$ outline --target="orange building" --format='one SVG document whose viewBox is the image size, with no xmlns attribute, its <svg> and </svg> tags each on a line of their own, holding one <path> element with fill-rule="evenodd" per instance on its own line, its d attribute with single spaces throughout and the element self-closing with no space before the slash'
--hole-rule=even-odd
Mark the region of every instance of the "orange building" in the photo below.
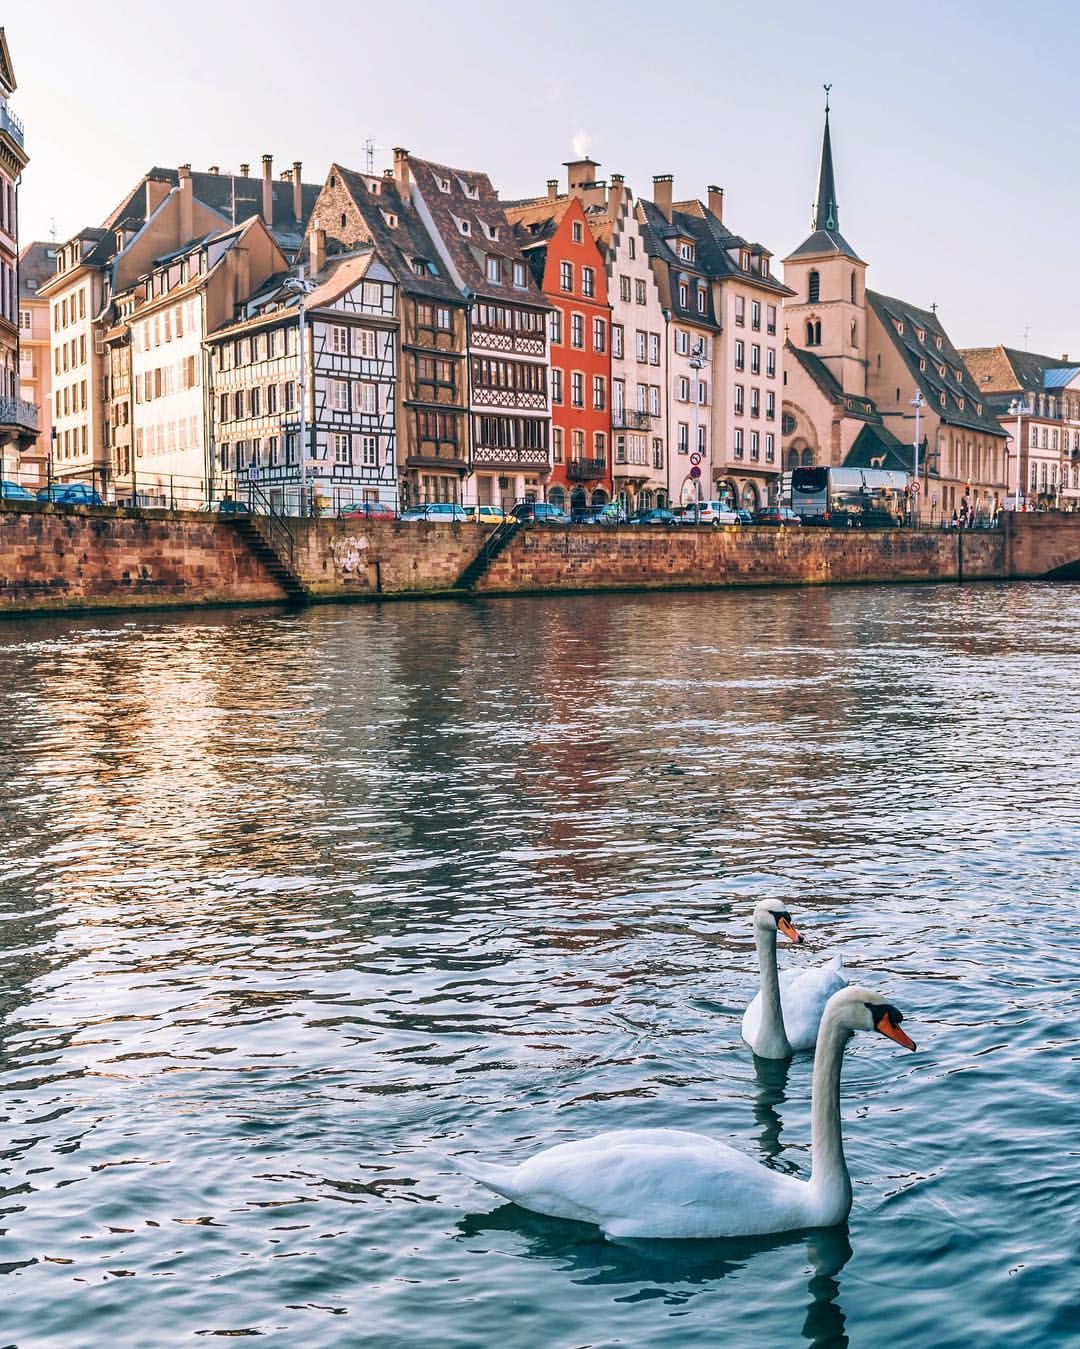
<svg viewBox="0 0 1080 1349">
<path fill-rule="evenodd" d="M 610 315 L 603 257 L 590 230 L 582 201 L 575 197 L 555 197 L 549 184 L 549 197 L 505 208 L 535 278 L 553 307 L 550 317 L 551 406 L 552 410 L 551 471 L 546 493 L 548 501 L 569 510 L 609 502 L 612 491 L 610 387 L 611 376 Z"/>
</svg>

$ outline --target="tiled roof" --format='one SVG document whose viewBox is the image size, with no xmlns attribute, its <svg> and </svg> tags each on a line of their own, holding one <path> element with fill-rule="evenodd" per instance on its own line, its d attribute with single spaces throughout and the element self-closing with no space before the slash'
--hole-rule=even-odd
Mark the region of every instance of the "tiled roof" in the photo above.
<svg viewBox="0 0 1080 1349">
<path fill-rule="evenodd" d="M 854 249 L 836 229 L 828 230 L 820 229 L 815 231 L 789 255 L 790 259 L 801 256 L 813 256 L 835 254 L 840 254 L 856 261 L 862 261 Z"/>
<path fill-rule="evenodd" d="M 947 423 L 998 436 L 1004 435 L 985 400 L 986 396 L 980 389 L 934 313 L 919 308 L 899 299 L 868 290 L 866 294 L 868 303 L 881 322 L 886 333 L 902 357 L 916 386 L 925 398 L 930 409 Z"/>
<path fill-rule="evenodd" d="M 844 461 L 845 467 L 877 468 L 912 473 L 914 469 L 914 445 L 903 443 L 882 423 L 867 423 L 861 429 Z"/>
<path fill-rule="evenodd" d="M 978 387 L 988 394 L 1015 394 L 1019 392 L 1037 392 L 1045 389 L 1065 387 L 1080 371 L 1080 366 L 1065 357 L 1057 358 L 998 345 L 990 348 L 961 349 L 960 354 L 968 366 Z"/>
<path fill-rule="evenodd" d="M 833 403 L 844 407 L 844 415 L 870 422 L 880 422 L 880 415 L 873 401 L 866 397 L 846 393 L 839 381 L 822 359 L 815 354 L 794 346 L 790 341 L 785 344 L 785 352 L 800 364 L 825 396 Z"/>
<path fill-rule="evenodd" d="M 511 291 L 508 276 L 503 284 L 488 282 L 485 257 L 495 256 L 510 264 L 528 261 L 487 174 L 438 164 L 408 156 L 408 166 L 430 216 L 463 286 L 477 295 L 496 300 L 512 300 L 548 307 L 527 268 L 525 288 Z"/>
<path fill-rule="evenodd" d="M 447 274 L 435 244 L 414 207 L 402 200 L 393 177 L 378 178 L 378 193 L 373 192 L 369 185 L 375 178 L 335 164 L 332 169 L 340 178 L 362 217 L 367 231 L 382 261 L 405 292 L 412 295 L 461 305 L 464 299 Z M 422 275 L 417 269 L 421 262 L 427 264 Z"/>
</svg>

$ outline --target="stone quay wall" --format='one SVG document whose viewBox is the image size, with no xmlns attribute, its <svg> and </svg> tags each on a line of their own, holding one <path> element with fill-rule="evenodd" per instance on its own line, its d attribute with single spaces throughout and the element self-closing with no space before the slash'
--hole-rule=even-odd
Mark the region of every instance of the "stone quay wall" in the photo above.
<svg viewBox="0 0 1080 1349">
<path fill-rule="evenodd" d="M 0 503 L 0 614 L 120 608 L 280 602 L 286 595 L 229 522 L 212 515 L 162 511 L 133 512 L 114 508 L 66 508 L 44 503 Z"/>
<path fill-rule="evenodd" d="M 521 531 L 506 551 L 496 558 L 476 589 L 484 593 L 604 589 L 920 582 L 1003 579 L 1004 575 L 1004 537 L 998 532 L 833 530 L 813 528 L 778 529 L 733 527 L 716 529 L 584 528 L 559 529 L 540 527 Z"/>
<path fill-rule="evenodd" d="M 1080 576 L 1080 516 L 1022 515 L 1006 518 L 1004 531 L 874 531 L 758 528 L 678 529 L 528 526 L 518 531 L 477 580 L 476 593 L 490 595 L 584 590 L 968 581 Z M 246 535 L 247 523 L 201 513 L 58 507 L 47 503 L 0 502 L 0 614 L 191 605 L 279 603 L 288 599 L 272 555 Z M 294 570 L 312 601 L 339 601 L 460 594 L 459 581 L 490 532 L 473 524 L 321 519 L 292 521 Z"/>
</svg>

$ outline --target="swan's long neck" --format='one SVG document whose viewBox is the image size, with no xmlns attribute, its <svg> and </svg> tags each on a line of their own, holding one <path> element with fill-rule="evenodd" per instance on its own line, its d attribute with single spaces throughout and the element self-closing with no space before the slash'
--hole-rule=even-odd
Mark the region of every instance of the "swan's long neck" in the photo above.
<svg viewBox="0 0 1080 1349">
<path fill-rule="evenodd" d="M 844 1050 L 852 1032 L 826 1011 L 819 1029 L 815 1053 L 812 1088 L 811 1174 L 810 1183 L 821 1209 L 820 1221 L 825 1224 L 842 1221 L 850 1211 L 852 1196 L 851 1184 L 843 1150 L 840 1114 L 840 1079 Z"/>
<path fill-rule="evenodd" d="M 776 955 L 776 932 L 757 925 L 755 933 L 761 984 L 761 1018 L 757 1038 L 753 1046 L 754 1051 L 764 1057 L 776 1058 L 789 1057 L 792 1052 L 785 1030 L 782 1011 Z"/>
</svg>

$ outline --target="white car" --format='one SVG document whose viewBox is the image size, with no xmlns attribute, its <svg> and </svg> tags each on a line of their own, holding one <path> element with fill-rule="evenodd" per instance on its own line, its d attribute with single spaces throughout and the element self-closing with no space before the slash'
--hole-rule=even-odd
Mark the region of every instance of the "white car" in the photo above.
<svg viewBox="0 0 1080 1349">
<path fill-rule="evenodd" d="M 680 523 L 685 524 L 735 525 L 739 523 L 739 517 L 736 511 L 725 503 L 717 500 L 692 502 L 684 506 L 679 514 Z"/>
</svg>

